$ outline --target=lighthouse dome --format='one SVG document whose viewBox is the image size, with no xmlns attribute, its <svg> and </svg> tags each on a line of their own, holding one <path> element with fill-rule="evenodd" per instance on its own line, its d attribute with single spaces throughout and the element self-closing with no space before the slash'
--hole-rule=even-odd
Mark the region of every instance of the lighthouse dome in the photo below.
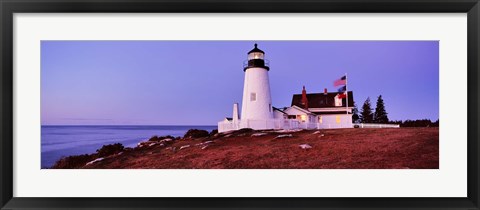
<svg viewBox="0 0 480 210">
<path fill-rule="evenodd" d="M 252 53 L 257 52 L 264 54 L 264 51 L 263 51 L 258 48 L 258 44 L 255 43 L 254 45 L 254 49 L 252 49 L 252 50 L 248 52 L 248 54 Z"/>
</svg>

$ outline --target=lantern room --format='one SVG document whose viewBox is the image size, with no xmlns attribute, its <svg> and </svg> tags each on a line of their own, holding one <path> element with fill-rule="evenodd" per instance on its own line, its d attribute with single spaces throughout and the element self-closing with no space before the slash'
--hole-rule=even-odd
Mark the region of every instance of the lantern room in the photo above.
<svg viewBox="0 0 480 210">
<path fill-rule="evenodd" d="M 250 68 L 255 68 L 255 67 L 259 68 L 263 68 L 267 70 L 268 72 L 269 68 L 268 62 L 269 61 L 264 59 L 265 55 L 264 51 L 263 51 L 259 49 L 257 44 L 255 42 L 254 47 L 254 49 L 250 50 L 248 53 L 248 57 L 246 62 L 244 62 L 244 71 L 245 71 Z"/>
</svg>

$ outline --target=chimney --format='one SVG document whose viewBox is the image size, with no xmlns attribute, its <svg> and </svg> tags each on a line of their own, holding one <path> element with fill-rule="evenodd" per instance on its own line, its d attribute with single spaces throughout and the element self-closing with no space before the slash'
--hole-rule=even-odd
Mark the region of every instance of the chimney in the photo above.
<svg viewBox="0 0 480 210">
<path fill-rule="evenodd" d="M 324 88 L 324 95 L 327 95 L 328 93 L 327 88 Z"/>
<path fill-rule="evenodd" d="M 308 109 L 308 100 L 307 98 L 305 86 L 303 86 L 302 95 L 302 104 L 303 104 L 305 109 Z"/>
<path fill-rule="evenodd" d="M 238 103 L 234 103 L 233 106 L 233 114 L 232 119 L 234 123 L 237 123 L 239 119 L 238 108 Z"/>
</svg>

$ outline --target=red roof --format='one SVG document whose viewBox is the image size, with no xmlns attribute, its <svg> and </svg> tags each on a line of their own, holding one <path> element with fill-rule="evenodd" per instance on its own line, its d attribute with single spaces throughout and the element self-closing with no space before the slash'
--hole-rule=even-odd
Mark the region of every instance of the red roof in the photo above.
<svg viewBox="0 0 480 210">
<path fill-rule="evenodd" d="M 326 94 L 322 93 L 315 93 L 305 94 L 307 95 L 308 103 L 308 107 L 309 109 L 314 108 L 333 108 L 338 106 L 335 106 L 335 96 L 339 93 L 337 92 L 331 92 Z M 305 108 L 302 104 L 302 94 L 294 94 L 292 100 L 291 106 L 295 105 L 300 107 Z M 353 107 L 353 93 L 352 91 L 348 91 L 348 103 L 349 107 Z M 346 107 L 346 100 L 344 97 L 342 100 L 342 106 L 340 107 Z"/>
</svg>

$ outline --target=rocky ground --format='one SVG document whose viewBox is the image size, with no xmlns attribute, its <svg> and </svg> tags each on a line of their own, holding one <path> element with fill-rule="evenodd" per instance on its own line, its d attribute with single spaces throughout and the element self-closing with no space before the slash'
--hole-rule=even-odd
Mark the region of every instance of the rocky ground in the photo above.
<svg viewBox="0 0 480 210">
<path fill-rule="evenodd" d="M 354 129 L 310 130 L 288 131 L 264 131 L 242 130 L 233 132 L 197 137 L 176 138 L 170 137 L 157 137 L 141 143 L 136 148 L 124 148 L 118 145 L 110 152 L 104 152 L 100 151 L 94 154 L 68 157 L 58 161 L 53 168 L 116 169 L 143 169 L 147 168 L 158 169 L 435 169 L 439 168 L 439 128 Z"/>
</svg>

